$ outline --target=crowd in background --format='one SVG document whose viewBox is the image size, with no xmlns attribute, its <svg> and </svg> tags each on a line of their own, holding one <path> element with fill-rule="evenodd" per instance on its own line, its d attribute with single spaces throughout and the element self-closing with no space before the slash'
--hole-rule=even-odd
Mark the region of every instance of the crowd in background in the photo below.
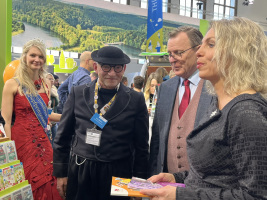
<svg viewBox="0 0 267 200">
<path fill-rule="evenodd" d="M 135 76 L 130 88 L 127 78 L 124 74 L 130 59 L 122 50 L 113 46 L 107 46 L 92 52 L 87 51 L 80 55 L 80 67 L 60 85 L 57 75 L 46 72 L 46 55 L 44 43 L 37 39 L 31 40 L 24 45 L 19 66 L 14 77 L 8 80 L 4 85 L 1 112 L 7 136 L 15 141 L 19 160 L 23 162 L 26 178 L 32 186 L 34 199 L 51 200 L 56 199 L 79 200 L 88 199 L 113 200 L 130 198 L 110 196 L 111 176 L 127 178 L 135 177 L 146 178 L 152 182 L 185 183 L 186 187 L 167 186 L 159 189 L 145 189 L 140 191 L 154 200 L 182 200 L 189 199 L 202 200 L 267 199 L 267 164 L 266 160 L 267 132 L 267 103 L 266 99 L 267 89 L 267 38 L 259 25 L 245 18 L 236 18 L 229 20 L 225 19 L 211 22 L 205 38 L 198 29 L 188 26 L 182 26 L 170 32 L 167 45 L 168 57 L 171 67 L 169 72 L 163 67 L 159 67 L 145 77 Z"/>
</svg>

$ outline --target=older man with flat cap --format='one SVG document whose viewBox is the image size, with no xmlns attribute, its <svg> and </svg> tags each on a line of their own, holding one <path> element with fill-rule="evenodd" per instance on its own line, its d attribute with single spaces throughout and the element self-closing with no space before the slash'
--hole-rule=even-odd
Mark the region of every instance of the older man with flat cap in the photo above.
<svg viewBox="0 0 267 200">
<path fill-rule="evenodd" d="M 95 62 L 94 69 L 98 74 L 98 79 L 89 84 L 73 87 L 66 103 L 56 137 L 54 143 L 54 175 L 58 178 L 57 185 L 59 192 L 64 199 L 71 200 L 98 200 L 121 199 L 118 197 L 110 197 L 111 180 L 112 176 L 130 178 L 133 176 L 146 178 L 148 159 L 148 114 L 143 94 L 134 91 L 120 83 L 126 68 L 126 64 L 130 62 L 130 58 L 117 47 L 110 46 L 106 46 L 92 53 L 92 58 Z"/>
</svg>

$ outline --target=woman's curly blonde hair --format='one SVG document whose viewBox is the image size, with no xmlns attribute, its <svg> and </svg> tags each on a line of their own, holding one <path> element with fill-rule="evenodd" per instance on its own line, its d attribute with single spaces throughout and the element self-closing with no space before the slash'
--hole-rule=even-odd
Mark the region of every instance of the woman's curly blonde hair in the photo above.
<svg viewBox="0 0 267 200">
<path fill-rule="evenodd" d="M 210 27 L 215 31 L 215 54 L 213 59 L 216 61 L 219 74 L 224 79 L 224 91 L 229 95 L 239 94 L 244 91 L 251 89 L 253 89 L 266 97 L 267 91 L 267 38 L 264 32 L 258 24 L 246 18 L 237 17 L 233 19 L 224 19 L 211 22 Z M 210 82 L 208 82 L 207 86 L 212 93 L 213 88 Z"/>
</svg>

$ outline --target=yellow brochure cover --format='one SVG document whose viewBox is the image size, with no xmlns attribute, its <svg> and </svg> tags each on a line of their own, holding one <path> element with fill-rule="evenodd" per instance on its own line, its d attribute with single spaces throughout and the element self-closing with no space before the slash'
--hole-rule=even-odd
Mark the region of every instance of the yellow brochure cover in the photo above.
<svg viewBox="0 0 267 200">
<path fill-rule="evenodd" d="M 122 178 L 116 177 L 112 177 L 111 195 L 112 196 L 123 196 L 140 197 L 149 197 L 146 195 L 144 195 L 140 193 L 138 189 L 132 189 L 128 188 L 128 184 L 130 183 L 131 179 Z"/>
</svg>

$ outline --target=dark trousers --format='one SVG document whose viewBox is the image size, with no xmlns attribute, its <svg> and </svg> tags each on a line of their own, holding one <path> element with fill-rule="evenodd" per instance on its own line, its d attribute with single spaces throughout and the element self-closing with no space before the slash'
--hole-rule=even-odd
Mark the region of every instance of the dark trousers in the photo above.
<svg viewBox="0 0 267 200">
<path fill-rule="evenodd" d="M 115 200 L 130 199 L 127 197 L 111 197 L 110 194 L 111 187 L 112 177 L 113 176 L 124 178 L 132 178 L 132 163 L 131 159 L 128 159 L 111 162 L 104 162 L 88 160 L 86 159 L 84 163 L 80 165 L 76 165 L 76 156 L 74 153 L 71 157 L 69 166 L 68 179 L 66 199 L 69 200 Z M 83 162 L 84 158 L 77 156 L 77 163 L 79 164 Z"/>
</svg>

